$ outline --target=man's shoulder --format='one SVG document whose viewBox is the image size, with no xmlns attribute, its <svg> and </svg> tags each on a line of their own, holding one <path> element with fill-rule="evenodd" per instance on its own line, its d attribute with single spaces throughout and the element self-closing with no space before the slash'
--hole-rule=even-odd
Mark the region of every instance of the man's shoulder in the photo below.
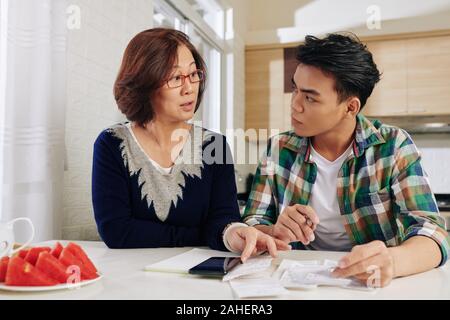
<svg viewBox="0 0 450 320">
<path fill-rule="evenodd" d="M 307 138 L 305 137 L 298 136 L 293 130 L 288 130 L 270 137 L 268 143 L 271 147 L 275 147 L 276 146 L 281 149 L 285 148 L 294 149 L 299 149 L 302 145 L 303 144 L 307 142 Z"/>
<path fill-rule="evenodd" d="M 389 146 L 399 147 L 405 143 L 409 144 L 413 144 L 412 138 L 406 130 L 399 127 L 382 122 L 378 120 L 374 120 L 373 124 L 383 138 L 385 142 L 384 144 Z"/>
</svg>

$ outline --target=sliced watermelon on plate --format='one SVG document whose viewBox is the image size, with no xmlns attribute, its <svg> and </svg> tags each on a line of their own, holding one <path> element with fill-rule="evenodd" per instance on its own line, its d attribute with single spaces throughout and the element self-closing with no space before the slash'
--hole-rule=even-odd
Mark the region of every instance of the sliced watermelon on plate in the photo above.
<svg viewBox="0 0 450 320">
<path fill-rule="evenodd" d="M 67 280 L 71 274 L 66 273 L 67 267 L 51 254 L 44 251 L 40 253 L 37 261 L 35 267 L 52 278 L 56 280 L 60 283 L 67 283 Z"/>
<path fill-rule="evenodd" d="M 84 267 L 88 270 L 89 273 L 95 274 L 97 273 L 97 269 L 83 249 L 78 245 L 76 243 L 70 242 L 66 247 L 70 252 L 82 262 Z"/>
<path fill-rule="evenodd" d="M 24 260 L 18 256 L 10 258 L 6 275 L 5 284 L 11 286 L 50 286 L 58 284 L 57 280 L 53 279 L 43 272 Z"/>
<path fill-rule="evenodd" d="M 0 260 L 0 282 L 4 282 L 6 277 L 6 273 L 8 265 L 10 258 L 8 257 L 2 257 Z"/>
<path fill-rule="evenodd" d="M 83 265 L 82 261 L 72 254 L 70 250 L 66 247 L 62 251 L 59 257 L 59 259 L 66 267 L 77 266 L 81 269 L 80 270 L 82 280 L 91 279 L 98 277 L 98 275 L 89 270 Z"/>
<path fill-rule="evenodd" d="M 63 249 L 63 247 L 60 242 L 57 242 L 54 247 L 51 251 L 50 253 L 56 258 L 60 258 L 59 257 Z"/>
<path fill-rule="evenodd" d="M 34 248 L 30 248 L 24 260 L 27 262 L 28 262 L 34 266 L 35 265 L 39 255 L 39 253 L 44 251 L 48 252 L 52 251 L 50 247 L 32 247 Z"/>
<path fill-rule="evenodd" d="M 25 258 L 28 253 L 29 249 L 23 249 L 21 250 L 16 254 L 23 259 L 25 259 Z"/>
</svg>

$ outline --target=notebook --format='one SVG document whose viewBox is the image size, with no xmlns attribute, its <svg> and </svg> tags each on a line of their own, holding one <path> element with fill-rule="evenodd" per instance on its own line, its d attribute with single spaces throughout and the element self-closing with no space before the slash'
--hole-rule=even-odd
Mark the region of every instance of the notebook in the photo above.
<svg viewBox="0 0 450 320">
<path fill-rule="evenodd" d="M 188 274 L 189 269 L 200 263 L 205 260 L 211 257 L 239 257 L 239 255 L 234 253 L 207 249 L 195 248 L 191 250 L 186 252 L 161 261 L 145 266 L 144 269 L 146 271 L 161 272 L 176 273 Z"/>
</svg>

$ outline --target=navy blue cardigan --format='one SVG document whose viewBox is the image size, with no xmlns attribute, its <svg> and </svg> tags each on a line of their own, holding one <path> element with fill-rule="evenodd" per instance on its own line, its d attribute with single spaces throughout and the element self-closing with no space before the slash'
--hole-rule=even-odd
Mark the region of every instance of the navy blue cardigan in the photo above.
<svg viewBox="0 0 450 320">
<path fill-rule="evenodd" d="M 229 148 L 223 135 L 214 133 L 199 127 L 193 126 L 190 132 L 190 138 L 183 148 L 179 158 L 194 160 L 196 154 L 201 160 L 187 164 L 175 164 L 170 175 L 164 175 L 154 167 L 131 131 L 129 121 L 112 126 L 100 133 L 94 144 L 92 182 L 92 195 L 95 218 L 100 236 L 109 248 L 141 248 L 191 246 L 208 246 L 214 249 L 226 250 L 222 238 L 222 232 L 226 225 L 240 220 L 233 163 Z"/>
</svg>

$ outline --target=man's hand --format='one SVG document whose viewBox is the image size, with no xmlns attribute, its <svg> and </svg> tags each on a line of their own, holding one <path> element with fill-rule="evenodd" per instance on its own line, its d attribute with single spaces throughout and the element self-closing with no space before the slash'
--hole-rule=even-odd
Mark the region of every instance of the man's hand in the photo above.
<svg viewBox="0 0 450 320">
<path fill-rule="evenodd" d="M 265 251 L 268 251 L 272 257 L 276 257 L 277 253 L 277 250 L 290 250 L 291 248 L 288 244 L 280 240 L 274 238 L 260 231 L 253 227 L 236 227 L 231 230 L 227 236 L 227 241 L 229 245 L 233 250 L 242 252 L 241 257 L 242 262 L 245 262 L 249 257 Z"/>
<path fill-rule="evenodd" d="M 285 208 L 278 218 L 276 224 L 271 227 L 270 235 L 287 243 L 295 241 L 299 241 L 306 245 L 315 240 L 314 232 L 317 225 L 320 222 L 318 217 L 314 210 L 309 206 L 297 204 Z"/>
<path fill-rule="evenodd" d="M 338 267 L 333 272 L 333 276 L 338 277 L 354 277 L 363 282 L 368 286 L 375 287 L 384 287 L 388 285 L 395 276 L 395 272 L 394 259 L 391 252 L 383 242 L 376 240 L 363 245 L 358 245 L 353 248 L 350 253 L 343 257 L 339 262 Z"/>
</svg>

